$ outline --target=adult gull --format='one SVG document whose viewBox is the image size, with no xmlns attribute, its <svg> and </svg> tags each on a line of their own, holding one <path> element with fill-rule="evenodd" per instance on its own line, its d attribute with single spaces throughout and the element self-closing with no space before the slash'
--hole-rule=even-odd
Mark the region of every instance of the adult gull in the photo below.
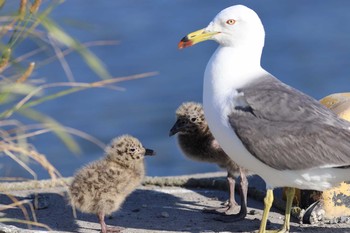
<svg viewBox="0 0 350 233">
<path fill-rule="evenodd" d="M 273 187 L 287 187 L 287 202 L 284 225 L 279 232 L 289 232 L 290 211 L 295 188 L 304 189 L 323 190 L 333 187 L 350 176 L 350 123 L 337 117 L 337 115 L 314 99 L 307 95 L 281 82 L 261 67 L 260 62 L 264 43 L 265 31 L 260 19 L 254 11 L 242 5 L 236 5 L 223 10 L 211 21 L 207 27 L 189 34 L 180 41 L 179 48 L 185 48 L 206 40 L 215 40 L 219 46 L 208 62 L 204 76 L 203 104 L 205 115 L 212 133 L 226 153 L 237 163 L 261 176 L 266 182 L 267 193 L 264 202 L 265 206 L 259 232 L 265 232 L 267 219 L 273 200 Z"/>
</svg>

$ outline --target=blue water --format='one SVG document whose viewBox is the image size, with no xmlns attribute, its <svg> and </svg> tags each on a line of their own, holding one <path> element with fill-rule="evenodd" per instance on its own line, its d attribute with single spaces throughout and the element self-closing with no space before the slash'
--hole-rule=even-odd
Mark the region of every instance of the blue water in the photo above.
<svg viewBox="0 0 350 233">
<path fill-rule="evenodd" d="M 157 153 L 157 157 L 147 158 L 147 175 L 156 176 L 175 175 L 214 171 L 219 170 L 215 165 L 193 162 L 183 156 L 177 146 L 175 138 L 169 138 L 168 133 L 175 119 L 174 111 L 183 101 L 202 101 L 202 76 L 207 62 L 216 47 L 214 41 L 206 42 L 181 51 L 177 49 L 177 42 L 188 33 L 206 26 L 209 22 L 221 9 L 234 4 L 242 3 L 252 8 L 260 15 L 266 30 L 266 41 L 262 61 L 263 67 L 286 83 L 318 99 L 331 93 L 350 91 L 350 0 L 326 1 L 313 0 L 303 1 L 272 0 L 230 1 L 178 0 L 169 1 L 159 0 L 143 0 L 94 1 L 76 0 L 66 2 L 53 11 L 52 16 L 55 21 L 70 34 L 82 42 L 98 40 L 119 40 L 119 45 L 90 48 L 102 59 L 110 72 L 114 77 L 153 71 L 160 72 L 156 76 L 139 80 L 125 82 L 119 84 L 126 91 L 115 91 L 107 89 L 93 89 L 68 96 L 40 105 L 37 109 L 55 118 L 64 125 L 82 130 L 107 143 L 115 136 L 128 133 L 138 137 L 146 147 L 154 149 Z M 32 138 L 30 142 L 53 163 L 64 176 L 69 176 L 82 165 L 98 158 L 102 155 L 101 149 L 87 141 L 77 138 L 83 152 L 79 155 L 75 155 L 68 151 L 56 137 L 48 134 Z M 66 58 L 77 81 L 94 81 L 98 78 L 81 60 L 80 55 L 72 54 Z M 65 75 L 58 62 L 36 69 L 35 78 L 44 77 L 51 81 L 65 81 Z M 2 157 L 4 165 L 0 168 L 2 175 L 31 177 L 15 164 Z M 47 173 L 36 165 L 31 164 L 41 178 L 48 178 Z M 22 51 L 29 51 L 38 46 L 30 42 Z M 38 62 L 46 57 L 45 53 L 32 58 Z"/>
</svg>

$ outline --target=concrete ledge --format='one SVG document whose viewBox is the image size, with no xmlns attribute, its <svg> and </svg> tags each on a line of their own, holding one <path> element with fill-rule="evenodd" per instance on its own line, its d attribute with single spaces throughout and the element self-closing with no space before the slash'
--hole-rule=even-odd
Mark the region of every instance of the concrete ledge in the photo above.
<svg viewBox="0 0 350 233">
<path fill-rule="evenodd" d="M 239 222 L 225 223 L 215 220 L 221 216 L 203 213 L 202 209 L 206 207 L 217 207 L 228 198 L 226 179 L 226 173 L 218 172 L 186 176 L 166 177 L 146 177 L 142 186 L 129 196 L 121 209 L 114 214 L 112 218 L 105 219 L 108 225 L 119 226 L 126 228 L 122 231 L 127 233 L 196 232 L 249 232 L 258 229 L 261 217 L 263 206 L 264 191 L 253 185 L 249 189 L 248 211 L 250 212 L 246 219 Z M 99 226 L 96 216 L 79 213 L 77 219 L 73 218 L 72 210 L 68 203 L 66 195 L 66 185 L 70 183 L 73 178 L 64 178 L 54 181 L 48 180 L 0 183 L 0 191 L 4 194 L 0 195 L 1 204 L 7 204 L 12 203 L 4 193 L 13 194 L 18 200 L 30 200 L 33 193 L 37 193 L 45 201 L 41 209 L 35 211 L 38 221 L 49 226 L 57 233 L 70 232 L 77 232 L 86 233 L 99 232 Z M 290 232 L 332 232 L 336 230 L 340 232 L 350 232 L 347 225 L 337 224 L 320 227 L 316 226 L 301 226 L 295 218 Z M 278 209 L 284 209 L 284 201 L 275 197 L 275 206 L 279 208 L 272 209 L 269 219 L 271 221 L 268 227 L 272 229 L 278 229 L 283 222 L 283 213 Z M 26 225 L 13 223 L 8 223 L 17 227 L 0 224 L 0 232 L 12 233 L 17 232 L 23 233 L 44 232 L 42 228 L 37 227 L 32 230 L 25 230 Z M 9 218 L 23 219 L 23 212 L 18 208 L 13 208 L 0 212 L 0 219 Z M 31 219 L 33 219 L 29 206 L 25 205 Z"/>
</svg>

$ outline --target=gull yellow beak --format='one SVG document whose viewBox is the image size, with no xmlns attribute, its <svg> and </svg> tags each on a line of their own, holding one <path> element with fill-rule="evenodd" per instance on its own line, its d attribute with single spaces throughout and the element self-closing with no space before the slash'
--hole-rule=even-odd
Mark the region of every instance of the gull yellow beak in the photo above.
<svg viewBox="0 0 350 233">
<path fill-rule="evenodd" d="M 221 32 L 209 32 L 204 29 L 203 29 L 193 32 L 182 38 L 178 45 L 178 48 L 181 49 L 189 47 L 200 42 L 212 39 L 212 37 Z"/>
</svg>

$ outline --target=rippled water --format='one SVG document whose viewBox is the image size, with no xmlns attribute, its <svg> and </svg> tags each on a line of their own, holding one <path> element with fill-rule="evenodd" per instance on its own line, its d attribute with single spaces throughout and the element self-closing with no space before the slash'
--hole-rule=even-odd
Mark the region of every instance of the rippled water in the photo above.
<svg viewBox="0 0 350 233">
<path fill-rule="evenodd" d="M 158 70 L 159 75 L 145 79 L 120 83 L 126 90 L 122 92 L 105 89 L 95 89 L 75 94 L 41 105 L 38 109 L 45 112 L 65 125 L 82 130 L 107 143 L 114 137 L 122 134 L 129 133 L 139 138 L 145 146 L 154 149 L 158 156 L 147 159 L 147 174 L 160 176 L 186 174 L 219 170 L 215 165 L 193 162 L 186 159 L 178 149 L 175 138 L 168 138 L 168 132 L 174 121 L 176 108 L 184 101 L 201 101 L 202 89 L 202 78 L 205 66 L 216 47 L 215 42 L 206 42 L 181 51 L 177 50 L 177 43 L 185 34 L 204 27 L 222 9 L 233 4 L 244 3 L 256 10 L 262 19 L 266 32 L 266 43 L 262 60 L 263 66 L 281 80 L 301 90 L 318 99 L 331 93 L 350 91 L 350 0 L 328 1 L 310 0 L 301 2 L 284 0 L 226 1 L 180 0 L 173 1 L 151 0 L 86 1 L 85 0 L 67 1 L 53 12 L 53 17 L 67 31 L 82 42 L 97 40 L 119 40 L 120 44 L 113 46 L 95 47 L 91 49 L 104 61 L 113 76 L 122 76 Z M 67 151 L 59 140 L 51 135 L 37 136 L 31 141 L 40 152 L 47 154 L 48 158 L 60 171 L 64 176 L 72 175 L 75 169 L 90 161 L 97 159 L 102 153 L 100 149 L 91 143 L 78 139 L 84 152 L 80 155 L 73 155 Z M 69 55 L 67 59 L 77 80 L 82 81 L 96 80 L 95 76 L 83 63 L 78 55 Z M 43 67 L 37 70 L 37 75 L 53 80 L 58 80 L 65 75 L 58 63 L 53 67 Z M 27 176 L 26 172 L 5 158 L 5 164 L 2 168 L 2 174 L 8 175 Z M 48 177 L 46 172 L 35 166 L 34 167 L 42 179 Z M 23 50 L 33 49 L 37 45 L 31 45 Z"/>
</svg>

